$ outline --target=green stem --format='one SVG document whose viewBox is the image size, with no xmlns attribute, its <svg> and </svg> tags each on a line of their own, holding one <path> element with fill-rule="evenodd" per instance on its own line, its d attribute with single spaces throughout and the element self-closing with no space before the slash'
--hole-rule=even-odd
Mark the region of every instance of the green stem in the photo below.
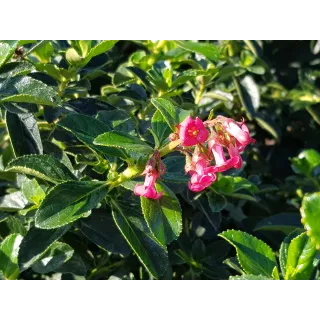
<svg viewBox="0 0 320 320">
<path fill-rule="evenodd" d="M 315 110 L 312 106 L 308 106 L 307 108 L 306 106 L 306 109 L 308 112 L 312 117 L 317 124 L 320 125 L 320 116 Z"/>
<path fill-rule="evenodd" d="M 125 261 L 126 260 L 121 260 L 119 261 L 107 266 L 99 268 L 96 268 L 91 271 L 89 277 L 88 275 L 87 280 L 91 280 L 95 278 L 99 278 L 109 273 L 116 268 L 121 266 L 124 265 Z"/>
</svg>

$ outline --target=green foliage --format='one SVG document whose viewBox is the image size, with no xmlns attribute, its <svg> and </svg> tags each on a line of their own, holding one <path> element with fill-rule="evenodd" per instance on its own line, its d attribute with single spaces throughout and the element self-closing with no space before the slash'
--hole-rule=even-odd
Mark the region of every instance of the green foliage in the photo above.
<svg viewBox="0 0 320 320">
<path fill-rule="evenodd" d="M 108 279 L 176 279 L 287 280 L 319 279 L 320 218 L 320 152 L 319 129 L 320 123 L 319 58 L 309 41 L 190 41 L 42 40 L 0 41 L 0 279 L 50 279 L 61 278 Z M 220 115 L 239 121 L 244 120 L 256 142 L 241 152 L 243 163 L 241 168 L 218 173 L 216 181 L 209 187 L 197 194 L 188 190 L 190 175 L 185 172 L 187 147 L 181 152 L 180 141 L 175 140 L 179 124 L 188 116 L 211 120 Z M 140 198 L 133 193 L 137 184 L 142 185 L 153 154 L 160 154 L 162 163 L 154 164 L 161 173 L 156 182 L 156 192 L 164 192 L 160 199 Z"/>
</svg>

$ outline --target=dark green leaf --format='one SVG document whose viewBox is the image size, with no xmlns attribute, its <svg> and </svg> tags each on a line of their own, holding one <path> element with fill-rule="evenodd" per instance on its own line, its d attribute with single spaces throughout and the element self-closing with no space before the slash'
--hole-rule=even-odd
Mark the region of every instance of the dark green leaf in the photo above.
<svg viewBox="0 0 320 320">
<path fill-rule="evenodd" d="M 210 192 L 206 194 L 207 196 L 209 205 L 212 212 L 219 212 L 224 209 L 227 204 L 225 197 L 214 192 Z"/>
<path fill-rule="evenodd" d="M 21 114 L 17 114 L 6 112 L 6 121 L 7 129 L 9 133 L 12 146 L 16 157 L 29 154 L 43 154 L 43 148 L 39 130 L 35 117 L 31 114 L 27 113 Z"/>
<path fill-rule="evenodd" d="M 16 76 L 4 79 L 0 79 L 0 101 L 3 102 L 7 101 L 10 102 L 21 102 L 39 104 L 45 105 L 56 106 L 60 101 L 57 91 L 42 82 L 32 78 L 28 76 Z"/>
<path fill-rule="evenodd" d="M 98 136 L 106 132 L 110 131 L 110 128 L 104 123 L 92 117 L 80 114 L 69 114 L 59 121 L 58 125 L 69 131 L 77 137 L 81 141 L 85 144 L 92 149 L 108 154 L 121 157 L 125 155 L 124 151 L 120 150 L 116 148 L 111 148 L 100 146 L 93 144 L 94 139 Z"/>
<path fill-rule="evenodd" d="M 79 225 L 80 231 L 93 242 L 100 247 L 104 249 L 113 253 L 120 254 L 125 256 L 129 255 L 131 250 L 122 236 L 115 224 L 111 215 L 111 213 L 106 210 L 100 210 L 98 211 L 94 211 L 88 218 L 80 220 Z"/>
<path fill-rule="evenodd" d="M 32 269 L 36 272 L 42 274 L 50 273 L 60 267 L 72 257 L 74 250 L 67 244 L 59 242 L 54 242 L 50 247 L 41 257 L 40 259 L 33 264 Z"/>
<path fill-rule="evenodd" d="M 152 104 L 157 108 L 173 132 L 174 130 L 175 132 L 175 126 L 179 124 L 179 119 L 178 108 L 177 108 L 168 100 L 164 98 L 155 98 L 151 99 Z"/>
<path fill-rule="evenodd" d="M 172 156 L 164 159 L 163 162 L 165 164 L 166 170 L 165 174 L 162 177 L 164 181 L 176 183 L 187 183 L 191 177 L 184 172 L 185 161 L 185 157 L 181 156 Z"/>
<path fill-rule="evenodd" d="M 158 140 L 158 147 L 161 147 L 166 139 L 167 139 L 172 131 L 171 130 L 165 119 L 158 109 L 154 114 L 151 121 L 151 125 L 152 129 Z"/>
<path fill-rule="evenodd" d="M 73 173 L 63 164 L 57 159 L 48 155 L 28 155 L 12 160 L 6 168 L 6 171 L 15 172 L 21 173 L 29 175 L 54 183 L 58 183 L 64 181 L 73 180 L 77 180 Z"/>
<path fill-rule="evenodd" d="M 150 229 L 153 234 L 162 245 L 168 244 L 177 239 L 182 230 L 182 214 L 179 202 L 175 195 L 165 184 L 161 183 L 157 183 L 156 188 L 157 192 L 163 192 L 162 196 L 159 200 L 148 199 L 144 197 L 141 197 L 141 205 L 143 214 L 148 225 Z"/>
<path fill-rule="evenodd" d="M 251 120 L 255 115 L 257 109 L 258 109 L 260 102 L 260 97 L 259 90 L 257 86 L 252 77 L 248 76 L 245 76 L 239 83 L 239 81 L 237 77 L 233 77 L 233 80 L 238 94 L 242 105 L 245 109 L 247 113 L 248 118 Z"/>
<path fill-rule="evenodd" d="M 19 61 L 21 62 L 16 62 L 8 63 L 2 67 L 1 71 L 0 72 L 0 79 L 4 79 L 20 75 L 25 75 L 29 73 L 34 70 L 35 70 L 35 67 L 30 63 L 26 61 Z"/>
<path fill-rule="evenodd" d="M 74 274 L 80 276 L 85 276 L 87 272 L 87 268 L 80 256 L 75 253 L 74 253 L 71 258 L 58 268 L 55 269 L 55 272 L 66 274 L 70 274 L 68 273 Z"/>
<path fill-rule="evenodd" d="M 104 182 L 92 181 L 69 181 L 57 185 L 51 189 L 41 204 L 37 212 L 35 220 L 36 222 L 36 227 L 43 229 L 53 229 L 70 223 L 86 215 L 87 212 L 96 207 L 99 202 L 106 196 L 106 186 Z"/>
<path fill-rule="evenodd" d="M 20 270 L 23 271 L 27 269 L 42 256 L 42 254 L 48 250 L 51 245 L 56 241 L 70 229 L 71 225 L 67 225 L 57 229 L 46 230 L 35 228 L 31 228 L 26 235 L 23 240 L 20 246 L 19 254 L 18 258 L 19 266 Z"/>
<path fill-rule="evenodd" d="M 297 213 L 279 213 L 281 214 L 274 215 L 270 217 L 268 217 L 260 221 L 255 227 L 254 231 L 264 230 L 269 231 L 281 231 L 285 233 L 286 234 L 288 234 L 297 228 L 303 228 L 300 215 Z"/>
<path fill-rule="evenodd" d="M 139 208 L 132 206 L 132 203 L 128 202 L 118 202 L 112 201 L 113 213 L 113 217 L 119 229 L 142 263 L 153 276 L 157 278 L 163 275 L 168 266 L 168 255 L 165 247 L 162 246 L 158 243 L 150 232 L 146 223 L 141 215 Z"/>
</svg>

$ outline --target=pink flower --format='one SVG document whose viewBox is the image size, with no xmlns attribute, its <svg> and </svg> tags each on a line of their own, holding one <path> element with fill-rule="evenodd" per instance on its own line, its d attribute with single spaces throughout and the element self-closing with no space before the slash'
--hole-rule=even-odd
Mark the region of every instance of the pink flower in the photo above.
<svg viewBox="0 0 320 320">
<path fill-rule="evenodd" d="M 195 121 L 189 115 L 179 126 L 179 136 L 182 142 L 181 145 L 184 146 L 192 146 L 197 144 L 198 143 L 203 143 L 207 140 L 208 136 L 208 132 L 204 126 L 202 120 L 197 117 Z"/>
<path fill-rule="evenodd" d="M 239 151 L 243 151 L 246 146 L 251 143 L 255 143 L 256 140 L 250 137 L 250 133 L 248 128 L 244 123 L 244 121 L 240 122 L 235 121 L 234 119 L 228 118 L 221 116 L 219 116 L 215 119 L 219 122 L 221 122 L 225 130 L 233 137 L 237 140 L 237 144 L 238 148 Z"/>
<path fill-rule="evenodd" d="M 164 192 L 157 193 L 155 186 L 156 179 L 160 177 L 160 175 L 165 173 L 165 167 L 161 159 L 159 151 L 155 150 L 151 158 L 149 159 L 143 172 L 146 175 L 145 180 L 143 185 L 136 184 L 134 188 L 134 194 L 138 196 L 142 196 L 146 198 L 155 199 L 155 200 L 161 198 Z"/>
<path fill-rule="evenodd" d="M 201 154 L 194 154 L 192 160 L 193 165 L 192 168 L 196 167 L 195 168 L 195 172 L 194 170 L 190 170 L 189 173 L 191 174 L 191 178 L 188 184 L 189 189 L 194 192 L 199 192 L 203 190 L 209 186 L 216 180 L 215 169 L 213 166 L 207 167 L 207 161 L 208 163 L 207 157 L 203 154 L 199 153 Z"/>
<path fill-rule="evenodd" d="M 144 185 L 140 185 L 138 183 L 134 188 L 134 194 L 140 196 L 141 196 L 152 199 L 160 199 L 163 194 L 163 192 L 157 193 L 156 188 L 155 190 L 155 185 L 156 179 L 160 176 L 156 173 L 147 173 L 145 178 Z"/>
</svg>

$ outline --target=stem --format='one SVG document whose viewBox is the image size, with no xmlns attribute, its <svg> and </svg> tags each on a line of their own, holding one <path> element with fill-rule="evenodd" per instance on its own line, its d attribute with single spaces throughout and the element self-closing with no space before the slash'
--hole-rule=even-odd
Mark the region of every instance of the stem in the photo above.
<svg viewBox="0 0 320 320">
<path fill-rule="evenodd" d="M 171 152 L 181 143 L 180 139 L 173 141 L 166 145 L 166 146 L 159 150 L 160 154 L 161 158 L 162 157 Z"/>
<path fill-rule="evenodd" d="M 103 267 L 99 268 L 96 268 L 91 271 L 89 277 L 88 275 L 87 280 L 91 280 L 94 278 L 98 278 L 106 274 L 107 274 L 115 268 L 116 268 L 123 265 L 125 262 L 125 260 L 121 260 L 119 261 L 114 263 L 108 266 Z"/>
<path fill-rule="evenodd" d="M 317 113 L 312 106 L 308 106 L 307 108 L 306 106 L 306 109 L 308 112 L 312 117 L 315 122 L 319 125 L 320 125 L 320 117 L 318 113 L 317 115 Z"/>
</svg>

